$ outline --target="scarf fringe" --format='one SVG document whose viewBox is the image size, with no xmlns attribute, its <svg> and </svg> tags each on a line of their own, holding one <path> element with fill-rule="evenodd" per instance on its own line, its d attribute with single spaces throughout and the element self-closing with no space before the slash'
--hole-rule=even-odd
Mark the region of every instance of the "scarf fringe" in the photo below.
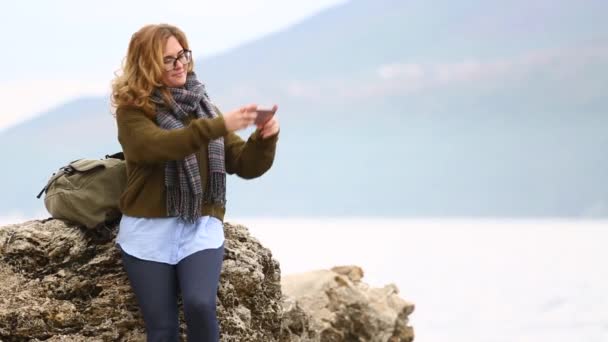
<svg viewBox="0 0 608 342">
<path fill-rule="evenodd" d="M 176 216 L 188 223 L 196 223 L 197 220 L 201 215 L 203 200 L 203 194 L 192 194 L 189 190 L 185 190 L 174 187 L 167 187 L 167 211 L 170 216 Z"/>
<path fill-rule="evenodd" d="M 226 174 L 221 172 L 212 172 L 210 175 L 209 187 L 205 193 L 205 203 L 209 203 L 218 204 L 225 208 L 226 200 Z"/>
</svg>

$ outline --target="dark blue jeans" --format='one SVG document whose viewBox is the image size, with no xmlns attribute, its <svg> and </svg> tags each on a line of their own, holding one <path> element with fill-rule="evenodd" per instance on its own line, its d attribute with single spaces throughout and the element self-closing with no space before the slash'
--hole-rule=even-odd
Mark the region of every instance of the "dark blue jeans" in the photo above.
<svg viewBox="0 0 608 342">
<path fill-rule="evenodd" d="M 178 293 L 181 291 L 187 328 L 188 342 L 219 342 L 219 327 L 216 314 L 216 297 L 223 260 L 224 246 L 215 249 L 209 249 L 197 252 L 183 259 L 176 265 L 172 265 L 139 259 L 128 254 L 121 249 L 123 264 L 136 297 L 146 325 L 147 342 L 179 342 L 178 305 L 177 307 Z"/>
</svg>

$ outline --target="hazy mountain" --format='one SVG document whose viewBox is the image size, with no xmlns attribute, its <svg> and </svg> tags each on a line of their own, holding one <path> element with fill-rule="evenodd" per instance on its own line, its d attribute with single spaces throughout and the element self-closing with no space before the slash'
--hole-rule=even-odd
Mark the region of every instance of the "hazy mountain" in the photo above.
<svg viewBox="0 0 608 342">
<path fill-rule="evenodd" d="M 197 60 L 196 69 L 220 109 L 229 110 L 245 103 L 279 104 L 282 129 L 277 158 L 272 170 L 261 179 L 246 182 L 230 178 L 229 211 L 234 215 L 480 216 L 608 216 L 608 183 L 602 180 L 608 172 L 608 134 L 608 107 L 604 94 L 608 86 L 608 23 L 599 17 L 608 10 L 606 1 L 422 1 L 360 0 L 332 8 L 294 26 L 209 59 Z M 66 162 L 82 157 L 100 157 L 120 149 L 107 98 L 92 98 L 73 101 L 0 134 L 0 151 L 7 157 L 2 179 L 4 195 L 0 199 L 0 212 L 23 211 L 30 214 L 43 205 L 34 197 L 52 171 Z"/>
</svg>

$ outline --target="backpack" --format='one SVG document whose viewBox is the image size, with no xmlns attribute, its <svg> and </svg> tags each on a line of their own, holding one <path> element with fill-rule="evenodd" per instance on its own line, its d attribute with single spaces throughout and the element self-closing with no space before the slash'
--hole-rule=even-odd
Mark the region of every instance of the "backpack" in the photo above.
<svg viewBox="0 0 608 342">
<path fill-rule="evenodd" d="M 112 155 L 106 155 L 105 159 L 79 159 L 71 162 L 54 173 L 36 198 L 40 198 L 45 192 L 44 203 L 46 208 L 53 218 L 64 220 L 91 228 L 95 228 L 117 222 L 121 218 L 122 214 L 119 209 L 119 200 L 127 181 L 126 166 L 123 153 L 120 152 Z"/>
</svg>

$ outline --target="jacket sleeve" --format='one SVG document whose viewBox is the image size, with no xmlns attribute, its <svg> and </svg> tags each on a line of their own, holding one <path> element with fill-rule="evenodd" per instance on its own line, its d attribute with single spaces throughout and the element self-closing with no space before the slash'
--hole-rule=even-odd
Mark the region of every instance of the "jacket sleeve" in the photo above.
<svg viewBox="0 0 608 342">
<path fill-rule="evenodd" d="M 157 126 L 155 122 L 144 114 L 141 110 L 129 108 L 130 109 L 118 109 L 116 114 L 118 130 L 118 138 L 126 158 L 139 163 L 158 163 L 170 160 L 180 160 L 200 149 L 202 145 L 227 134 L 224 120 L 222 116 L 211 119 L 202 118 L 193 120 L 184 128 L 172 130 L 166 130 Z"/>
<path fill-rule="evenodd" d="M 235 174 L 244 179 L 252 179 L 260 176 L 270 169 L 274 161 L 278 137 L 278 133 L 270 137 L 263 139 L 258 129 L 245 141 L 239 137 L 236 133 L 232 132 L 227 133 L 224 137 L 226 170 L 230 174 Z M 216 110 L 219 114 L 220 112 L 216 106 Z"/>
</svg>

